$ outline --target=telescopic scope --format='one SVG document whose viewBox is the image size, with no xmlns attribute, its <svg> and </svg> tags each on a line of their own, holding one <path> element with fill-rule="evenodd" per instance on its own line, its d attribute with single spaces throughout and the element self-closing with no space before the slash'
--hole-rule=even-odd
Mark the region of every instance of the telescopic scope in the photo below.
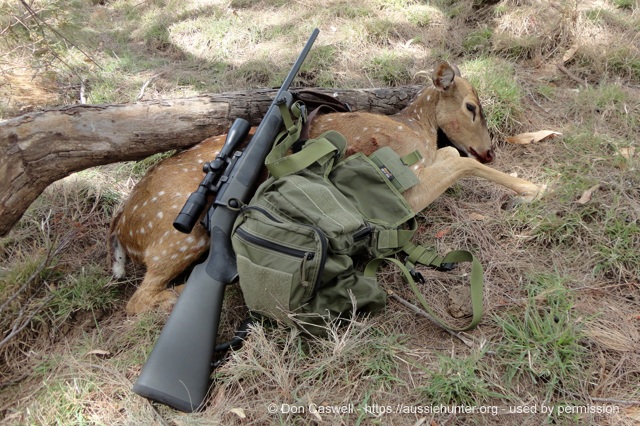
<svg viewBox="0 0 640 426">
<path fill-rule="evenodd" d="M 175 219 L 173 223 L 174 228 L 183 233 L 188 234 L 190 233 L 208 204 L 208 197 L 214 193 L 214 189 L 226 170 L 230 156 L 245 139 L 249 133 L 250 129 L 250 125 L 248 121 L 239 117 L 234 122 L 229 130 L 224 144 L 214 161 L 205 163 L 203 170 L 206 174 L 196 191 L 190 194 L 182 209 Z"/>
</svg>

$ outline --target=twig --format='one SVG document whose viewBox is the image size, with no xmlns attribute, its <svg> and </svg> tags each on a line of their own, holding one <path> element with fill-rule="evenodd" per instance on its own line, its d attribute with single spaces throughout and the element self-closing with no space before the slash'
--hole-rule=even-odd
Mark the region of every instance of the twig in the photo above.
<svg viewBox="0 0 640 426">
<path fill-rule="evenodd" d="M 590 397 L 589 395 L 589 399 L 596 402 L 602 402 L 614 404 L 631 405 L 640 405 L 640 400 L 632 401 L 626 400 L 622 400 L 606 398 Z"/>
<path fill-rule="evenodd" d="M 88 54 L 86 52 L 70 41 L 63 35 L 52 27 L 46 22 L 27 4 L 25 0 L 20 0 L 21 3 L 25 8 L 36 20 L 41 22 L 50 30 L 56 35 L 77 49 L 86 57 L 99 68 L 104 71 L 104 69 Z"/>
<path fill-rule="evenodd" d="M 2 313 L 10 303 L 14 300 L 29 287 L 29 286 L 39 275 L 46 267 L 49 263 L 52 257 L 56 255 L 66 243 L 61 244 L 54 250 L 52 245 L 49 249 L 46 256 L 38 266 L 32 274 L 19 289 L 10 296 L 0 307 L 0 313 Z"/>
<path fill-rule="evenodd" d="M 85 79 L 81 79 L 80 92 L 80 103 L 82 104 L 86 104 L 86 100 L 85 93 L 86 90 Z"/>
<path fill-rule="evenodd" d="M 440 327 L 447 332 L 452 336 L 458 339 L 467 346 L 471 348 L 475 348 L 475 342 L 472 340 L 462 336 L 462 335 L 451 330 L 441 327 L 433 318 L 433 317 L 423 310 L 404 299 L 400 297 L 394 293 L 390 293 L 389 297 L 395 300 L 401 304 L 408 308 L 417 314 L 422 316 L 428 319 L 432 322 Z"/>
<path fill-rule="evenodd" d="M 588 86 L 587 82 L 582 80 L 569 71 L 563 64 L 560 63 L 556 64 L 556 65 L 559 70 L 565 74 L 570 78 L 586 88 L 588 87 Z"/>
<path fill-rule="evenodd" d="M 604 398 L 594 397 L 587 395 L 586 396 L 589 400 L 596 402 L 601 402 L 605 403 L 616 404 L 636 406 L 640 406 L 640 400 L 621 400 L 609 398 Z M 566 392 L 576 398 L 583 398 L 584 396 L 577 394 L 573 392 Z"/>
<path fill-rule="evenodd" d="M 55 294 L 50 294 L 37 308 L 33 310 L 29 316 L 24 320 L 20 326 L 18 326 L 18 322 L 24 313 L 22 309 L 16 322 L 13 327 L 12 331 L 0 342 L 0 348 L 1 348 L 30 324 L 31 320 L 55 297 Z"/>
<path fill-rule="evenodd" d="M 48 266 L 52 259 L 56 256 L 72 241 L 75 231 L 71 231 L 62 238 L 60 243 L 54 248 L 50 247 L 45 258 L 38 266 L 35 271 L 20 288 L 5 301 L 0 307 L 0 313 L 7 308 L 11 302 L 15 300 L 19 295 L 26 291 L 29 287 L 37 278 L 42 271 Z M 28 326 L 33 318 L 55 297 L 55 294 L 51 294 L 45 299 L 24 319 L 25 311 L 25 307 L 22 306 L 16 318 L 6 321 L 7 325 L 12 322 L 11 328 L 0 342 L 0 348 L 1 348 Z M 26 303 L 30 303 L 36 295 L 34 294 L 29 297 Z M 4 322 L 2 325 L 4 328 Z"/>
<path fill-rule="evenodd" d="M 20 382 L 26 378 L 31 376 L 31 373 L 26 373 L 19 376 L 16 378 L 0 382 L 0 389 L 16 384 Z M 0 408 L 0 411 L 4 411 L 5 408 L 6 410 L 6 407 L 2 407 L 4 408 Z"/>
<path fill-rule="evenodd" d="M 148 85 L 155 79 L 163 74 L 163 71 L 159 73 L 154 75 L 147 80 L 143 85 L 136 99 L 136 101 L 140 101 L 143 97 L 144 96 L 144 92 Z"/>
</svg>

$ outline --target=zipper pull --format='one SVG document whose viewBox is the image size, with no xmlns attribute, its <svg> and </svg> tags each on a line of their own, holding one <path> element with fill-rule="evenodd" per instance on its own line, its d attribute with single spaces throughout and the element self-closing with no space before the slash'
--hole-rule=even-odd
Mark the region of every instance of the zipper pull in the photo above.
<svg viewBox="0 0 640 426">
<path fill-rule="evenodd" d="M 372 229 L 368 223 L 365 223 L 364 227 L 360 229 L 353 234 L 353 238 L 354 242 L 357 242 L 366 238 L 372 233 Z"/>
<path fill-rule="evenodd" d="M 305 288 L 306 288 L 311 284 L 306 278 L 306 267 L 307 261 L 313 259 L 314 257 L 314 253 L 312 252 L 307 252 L 303 257 L 303 259 L 301 265 L 301 269 L 300 273 L 301 277 L 301 285 Z"/>
</svg>

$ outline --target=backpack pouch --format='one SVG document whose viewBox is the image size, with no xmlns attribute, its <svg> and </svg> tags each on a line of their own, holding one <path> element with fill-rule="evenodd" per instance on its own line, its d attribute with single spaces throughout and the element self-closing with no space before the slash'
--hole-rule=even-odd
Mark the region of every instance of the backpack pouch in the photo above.
<svg viewBox="0 0 640 426">
<path fill-rule="evenodd" d="M 413 211 L 385 171 L 368 157 L 361 153 L 357 153 L 336 165 L 329 175 L 330 180 L 336 188 L 340 192 L 356 207 L 369 224 L 373 225 L 374 230 L 369 248 L 373 257 L 386 256 L 398 251 L 411 239 L 417 227 Z M 412 173 L 409 168 L 405 166 L 408 172 Z"/>
<path fill-rule="evenodd" d="M 321 275 L 327 255 L 327 241 L 322 232 L 312 226 L 305 225 L 288 221 L 259 206 L 249 206 L 242 209 L 232 239 L 232 244 L 236 254 L 238 273 L 240 277 L 240 286 L 247 304 L 254 311 L 280 320 L 291 325 L 286 313 L 295 310 L 315 295 L 321 282 Z"/>
<path fill-rule="evenodd" d="M 329 182 L 321 176 L 305 169 L 295 174 L 275 180 L 263 194 L 263 202 L 269 205 L 270 210 L 276 210 L 293 221 L 314 225 L 322 230 L 328 239 L 331 251 L 337 254 L 344 253 L 355 254 L 360 250 L 365 250 L 368 244 L 361 236 L 367 237 L 370 232 L 368 225 L 353 203 L 342 194 Z"/>
</svg>

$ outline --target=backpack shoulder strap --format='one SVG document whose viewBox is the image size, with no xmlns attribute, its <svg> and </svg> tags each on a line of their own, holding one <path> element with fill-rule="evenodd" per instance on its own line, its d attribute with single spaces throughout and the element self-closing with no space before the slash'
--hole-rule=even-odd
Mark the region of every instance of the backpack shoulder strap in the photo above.
<svg viewBox="0 0 640 426">
<path fill-rule="evenodd" d="M 436 253 L 421 246 L 417 246 L 410 243 L 402 249 L 408 254 L 407 262 L 403 263 L 395 258 L 380 257 L 369 262 L 365 268 L 364 275 L 374 277 L 380 265 L 385 262 L 391 262 L 399 268 L 421 305 L 432 317 L 439 326 L 452 331 L 466 331 L 474 328 L 480 323 L 483 313 L 483 269 L 480 263 L 470 252 L 462 250 L 451 251 L 445 257 L 440 257 Z M 453 265 L 461 262 L 471 262 L 472 266 L 470 282 L 472 309 L 472 319 L 468 325 L 461 328 L 452 326 L 435 314 L 428 304 L 422 293 L 414 280 L 424 283 L 424 279 L 420 273 L 415 271 L 415 263 L 418 263 L 438 268 L 451 269 Z"/>
<path fill-rule="evenodd" d="M 303 104 L 296 102 L 290 111 L 285 105 L 280 105 L 280 111 L 287 129 L 278 136 L 277 142 L 265 159 L 265 165 L 269 171 L 276 179 L 299 172 L 325 157 L 340 157 L 345 150 L 347 143 L 345 138 L 339 133 L 335 131 L 327 131 L 311 143 L 306 144 L 304 148 L 294 154 L 288 154 L 294 144 L 300 140 L 304 124 L 307 120 L 306 109 Z"/>
</svg>

